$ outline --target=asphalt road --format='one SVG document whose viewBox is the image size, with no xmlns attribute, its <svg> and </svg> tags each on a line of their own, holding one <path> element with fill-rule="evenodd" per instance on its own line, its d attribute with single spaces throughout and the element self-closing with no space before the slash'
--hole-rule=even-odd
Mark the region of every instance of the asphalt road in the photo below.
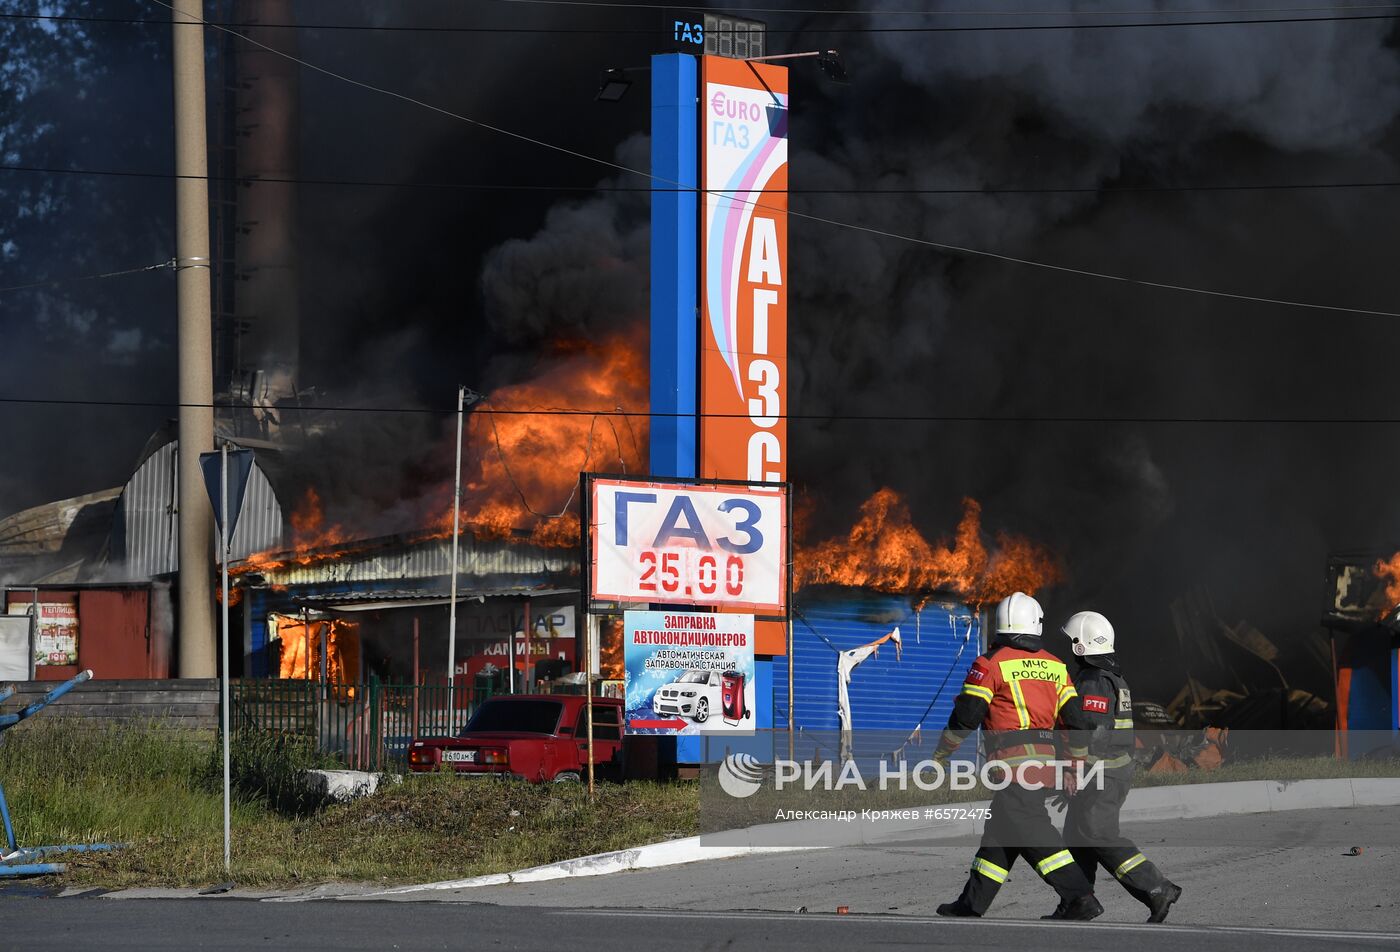
<svg viewBox="0 0 1400 952">
<path fill-rule="evenodd" d="M 427 890 L 387 897 L 362 887 L 337 901 L 285 894 L 267 903 L 235 896 L 207 898 L 46 897 L 42 890 L 24 886 L 0 887 L 0 949 L 209 950 L 286 949 L 309 950 L 606 949 L 610 952 L 763 949 L 811 952 L 828 949 L 905 948 L 1146 952 L 1187 947 L 1195 952 L 1333 948 L 1400 948 L 1400 918 L 1395 885 L 1400 879 L 1400 810 L 1336 810 L 1134 825 L 1139 842 L 1187 891 L 1166 925 L 1144 925 L 1142 909 L 1109 880 L 1097 890 L 1109 912 L 1091 924 L 1041 923 L 1036 917 L 1053 906 L 1053 893 L 1020 866 L 986 920 L 938 920 L 932 908 L 958 892 L 971 855 L 968 847 L 901 845 L 897 847 L 810 851 L 695 864 L 660 870 L 502 887 Z M 1352 844 L 1366 847 L 1360 856 L 1345 855 Z M 850 915 L 835 915 L 836 905 L 849 905 Z M 1213 841 L 1215 846 L 1169 846 Z"/>
<path fill-rule="evenodd" d="M 1128 832 L 1142 850 L 1187 891 L 1170 915 L 1171 925 L 1226 925 L 1297 929 L 1394 930 L 1400 925 L 1400 811 L 1384 807 L 1303 811 L 1133 824 Z M 411 893 L 400 897 L 578 908 L 660 908 L 696 911 L 741 910 L 833 912 L 844 904 L 854 913 L 933 916 L 938 904 L 955 898 L 965 881 L 974 846 L 904 843 L 892 847 L 814 850 L 708 862 L 648 871 L 529 884 Z M 1017 864 L 992 909 L 990 918 L 1037 919 L 1055 906 L 1055 895 L 1024 864 Z M 1096 891 L 1107 912 L 1098 922 L 1142 923 L 1146 911 L 1101 870 Z M 1364 847 L 1360 856 L 1346 855 L 1352 845 Z"/>
<path fill-rule="evenodd" d="M 345 952 L 392 950 L 606 950 L 610 952 L 681 952 L 761 948 L 775 952 L 812 952 L 817 949 L 911 948 L 996 950 L 1067 949 L 1077 952 L 1155 952 L 1189 947 L 1194 952 L 1332 948 L 1383 949 L 1400 944 L 1400 932 L 1384 935 L 1292 930 L 1218 929 L 1184 926 L 1074 925 L 1000 919 L 971 922 L 892 915 L 879 916 L 745 912 L 709 913 L 682 911 L 525 909 L 477 904 L 402 904 L 355 902 L 260 903 L 246 900 L 182 899 L 117 901 L 97 899 L 26 900 L 0 901 L 0 947 L 17 950 L 100 949 L 116 952 L 171 952 L 190 950 L 222 952 L 263 949 Z"/>
</svg>

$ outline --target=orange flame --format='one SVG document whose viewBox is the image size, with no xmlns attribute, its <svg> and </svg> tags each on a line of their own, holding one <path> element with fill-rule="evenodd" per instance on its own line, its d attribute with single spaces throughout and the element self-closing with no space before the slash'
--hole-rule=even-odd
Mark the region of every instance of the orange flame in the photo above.
<svg viewBox="0 0 1400 952">
<path fill-rule="evenodd" d="M 263 552 L 252 555 L 230 570 L 235 574 L 276 570 L 292 563 L 308 565 L 318 560 L 313 551 L 324 547 L 339 545 L 350 537 L 339 523 L 327 527 L 321 497 L 314 487 L 309 486 L 289 518 L 292 531 L 290 553 Z"/>
<path fill-rule="evenodd" d="M 989 551 L 981 536 L 981 504 L 970 498 L 963 500 L 963 514 L 951 544 L 931 544 L 913 524 L 907 505 L 899 494 L 887 488 L 879 490 L 861 506 L 860 517 L 845 538 L 836 538 L 796 551 L 794 570 L 796 584 L 835 584 L 917 596 L 936 591 L 954 592 L 974 605 L 990 603 L 1018 590 L 1031 593 L 1060 581 L 1063 576 L 1059 562 L 1047 549 L 1024 538 L 1003 533 L 997 535 L 995 548 Z"/>
<path fill-rule="evenodd" d="M 281 646 L 279 676 L 284 679 L 316 679 L 320 677 L 321 655 L 321 638 L 326 638 L 326 663 L 328 680 L 334 684 L 358 680 L 360 645 L 358 622 L 344 619 L 315 620 L 304 623 L 293 616 L 277 616 L 276 636 Z"/>
<path fill-rule="evenodd" d="M 646 471 L 648 417 L 619 414 L 647 407 L 648 371 L 642 342 L 632 334 L 598 342 L 559 342 L 541 362 L 535 379 L 497 389 L 468 418 L 463 465 L 462 529 L 484 539 L 520 538 L 540 546 L 567 547 L 579 544 L 576 488 L 581 470 L 639 473 Z M 326 526 L 321 498 L 314 488 L 309 488 L 291 516 L 292 551 L 263 552 L 249 557 L 234 570 L 240 574 L 281 569 L 292 563 L 306 565 L 347 556 L 344 543 L 352 537 L 340 524 Z M 406 527 L 406 531 L 428 528 L 426 538 L 450 536 L 452 529 L 452 437 L 443 442 L 444 480 L 426 497 L 423 510 L 432 514 L 425 525 Z M 329 547 L 341 547 L 335 552 L 316 551 Z M 548 412 L 562 408 L 573 412 Z"/>
<path fill-rule="evenodd" d="M 524 530 L 533 544 L 556 547 L 577 546 L 579 538 L 576 491 L 580 471 L 646 472 L 647 418 L 612 414 L 610 410 L 636 410 L 648 406 L 646 358 L 635 337 L 620 337 L 597 343 L 561 342 L 543 363 L 541 374 L 531 381 L 498 389 L 470 416 L 467 439 L 469 454 L 464 461 L 462 522 L 482 538 L 504 538 Z M 437 525 L 445 531 L 451 531 L 451 486 L 443 491 L 445 513 Z M 572 413 L 535 412 L 558 408 L 583 409 Z"/>
<path fill-rule="evenodd" d="M 604 679 L 615 679 L 619 680 L 624 678 L 624 640 L 623 619 L 619 616 L 605 616 L 599 626 L 599 675 Z"/>
<path fill-rule="evenodd" d="M 1374 567 L 1375 574 L 1379 578 L 1388 580 L 1384 593 L 1385 603 L 1380 612 L 1382 618 L 1388 615 L 1400 604 L 1400 552 L 1396 552 L 1388 560 L 1378 560 Z"/>
</svg>

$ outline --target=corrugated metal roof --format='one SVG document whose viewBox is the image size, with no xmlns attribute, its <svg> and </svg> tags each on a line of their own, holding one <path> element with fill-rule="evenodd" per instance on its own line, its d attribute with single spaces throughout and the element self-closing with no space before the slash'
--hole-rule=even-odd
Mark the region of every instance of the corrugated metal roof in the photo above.
<svg viewBox="0 0 1400 952">
<path fill-rule="evenodd" d="M 427 607 L 445 605 L 452 601 L 450 592 L 398 591 L 375 592 L 371 595 L 346 593 L 305 595 L 294 599 L 299 603 L 330 611 L 373 611 L 386 609 Z M 565 595 L 577 595 L 580 590 L 563 588 L 539 589 L 520 587 L 488 589 L 472 589 L 466 592 L 459 592 L 456 600 L 460 603 L 492 597 L 524 597 L 537 598 Z"/>
<path fill-rule="evenodd" d="M 258 570 L 268 584 L 293 586 L 436 578 L 451 575 L 451 539 L 445 538 L 369 540 L 298 556 L 293 553 L 274 553 L 269 558 L 284 563 L 281 567 Z M 480 540 L 464 533 L 459 541 L 458 574 L 466 578 L 559 575 L 577 570 L 578 552 L 571 548 L 548 548 L 503 540 Z"/>
<path fill-rule="evenodd" d="M 122 563 L 121 570 L 128 579 L 144 579 L 178 570 L 178 547 L 177 442 L 169 442 L 147 456 L 128 482 L 118 503 L 112 561 Z M 233 558 L 240 559 L 281 545 L 283 529 L 282 509 L 262 469 L 255 461 L 232 541 Z"/>
</svg>

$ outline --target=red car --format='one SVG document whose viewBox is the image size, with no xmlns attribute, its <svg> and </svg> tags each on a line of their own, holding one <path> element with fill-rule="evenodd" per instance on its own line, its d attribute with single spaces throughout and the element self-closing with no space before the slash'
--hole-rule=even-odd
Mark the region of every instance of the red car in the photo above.
<svg viewBox="0 0 1400 952">
<path fill-rule="evenodd" d="M 456 773 L 470 775 L 509 775 L 534 782 L 557 781 L 578 781 L 587 774 L 586 699 L 580 695 L 516 695 L 491 699 L 479 708 L 458 737 L 416 738 L 409 747 L 408 763 L 411 772 L 432 772 L 449 763 Z M 622 703 L 619 699 L 595 697 L 593 701 L 594 770 L 603 776 L 620 777 L 622 757 Z"/>
</svg>

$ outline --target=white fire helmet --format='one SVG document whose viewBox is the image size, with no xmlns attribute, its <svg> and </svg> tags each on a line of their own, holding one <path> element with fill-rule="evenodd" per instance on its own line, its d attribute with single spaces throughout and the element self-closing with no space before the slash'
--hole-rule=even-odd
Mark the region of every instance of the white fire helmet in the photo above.
<svg viewBox="0 0 1400 952">
<path fill-rule="evenodd" d="M 1043 611 L 1037 600 L 1023 592 L 1015 592 L 998 603 L 995 613 L 995 634 L 1020 634 L 1042 636 Z"/>
<path fill-rule="evenodd" d="M 1062 632 L 1072 641 L 1074 655 L 1087 656 L 1109 654 L 1115 652 L 1115 640 L 1114 629 L 1106 617 L 1098 612 L 1082 611 L 1071 616 L 1062 628 Z"/>
</svg>

